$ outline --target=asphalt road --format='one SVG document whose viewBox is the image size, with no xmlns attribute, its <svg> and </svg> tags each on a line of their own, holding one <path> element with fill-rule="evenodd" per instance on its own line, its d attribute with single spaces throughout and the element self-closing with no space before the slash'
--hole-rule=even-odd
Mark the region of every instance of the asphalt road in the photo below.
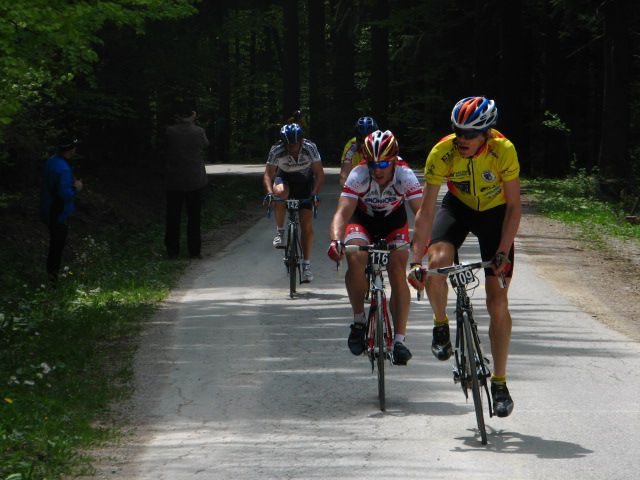
<svg viewBox="0 0 640 480">
<path fill-rule="evenodd" d="M 517 268 L 510 294 L 514 324 L 508 375 L 515 408 L 509 419 L 487 418 L 488 445 L 482 447 L 477 434 L 472 400 L 467 403 L 459 387 L 452 382 L 450 362 L 437 362 L 430 353 L 431 311 L 426 301 L 412 303 L 407 342 L 414 355 L 407 367 L 387 367 L 387 413 L 378 410 L 376 379 L 366 358 L 350 355 L 346 343 L 351 314 L 342 278 L 325 255 L 329 223 L 337 202 L 337 176 L 330 175 L 323 193 L 313 258 L 314 283 L 300 288 L 298 298 L 290 299 L 281 252 L 272 249 L 273 223 L 264 217 L 214 257 L 194 266 L 157 320 L 170 323 L 160 338 L 150 337 L 139 352 L 137 378 L 155 385 L 137 399 L 143 418 L 139 433 L 130 447 L 133 456 L 110 477 L 141 479 L 352 479 L 375 478 L 420 479 L 608 479 L 639 478 L 637 446 L 640 442 L 640 345 L 609 329 L 573 305 L 536 274 L 534 259 L 517 244 Z M 486 354 L 489 350 L 483 288 L 477 288 L 473 300 Z M 471 241 L 462 251 L 463 261 L 477 259 L 476 248 Z"/>
</svg>

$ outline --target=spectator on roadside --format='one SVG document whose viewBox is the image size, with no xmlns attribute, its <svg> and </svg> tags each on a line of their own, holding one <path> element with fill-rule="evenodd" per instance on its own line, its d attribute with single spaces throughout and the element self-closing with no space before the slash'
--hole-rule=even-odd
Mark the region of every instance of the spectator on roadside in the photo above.
<svg viewBox="0 0 640 480">
<path fill-rule="evenodd" d="M 73 137 L 63 137 L 58 140 L 55 154 L 46 161 L 43 177 L 40 202 L 40 215 L 43 222 L 48 226 L 49 234 L 49 245 L 46 266 L 47 273 L 50 284 L 55 287 L 57 283 L 63 253 L 68 233 L 68 220 L 75 210 L 75 201 L 77 193 L 84 187 L 81 179 L 75 179 L 68 161 L 75 156 L 78 140 Z"/>
<path fill-rule="evenodd" d="M 205 164 L 205 150 L 209 143 L 204 129 L 195 123 L 197 114 L 193 106 L 189 105 L 180 109 L 176 117 L 176 123 L 166 128 L 165 175 L 166 203 L 166 216 L 165 245 L 168 257 L 172 259 L 177 258 L 179 254 L 180 234 L 180 223 L 183 204 L 186 204 L 187 220 L 187 245 L 190 258 L 201 258 L 201 208 L 203 191 L 207 184 Z"/>
</svg>

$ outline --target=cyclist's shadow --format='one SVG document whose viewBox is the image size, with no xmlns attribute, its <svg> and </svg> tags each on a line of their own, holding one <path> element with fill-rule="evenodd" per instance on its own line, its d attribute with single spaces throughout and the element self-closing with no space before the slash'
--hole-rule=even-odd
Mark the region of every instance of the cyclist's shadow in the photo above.
<svg viewBox="0 0 640 480">
<path fill-rule="evenodd" d="M 540 437 L 502 430 L 495 430 L 487 425 L 488 443 L 486 446 L 481 445 L 478 439 L 477 430 L 469 429 L 474 434 L 469 437 L 458 437 L 457 440 L 461 440 L 466 447 L 456 447 L 453 451 L 457 452 L 485 450 L 500 453 L 528 454 L 535 455 L 539 458 L 552 459 L 581 458 L 595 452 L 577 444 L 569 442 L 556 440 L 546 440 Z"/>
</svg>

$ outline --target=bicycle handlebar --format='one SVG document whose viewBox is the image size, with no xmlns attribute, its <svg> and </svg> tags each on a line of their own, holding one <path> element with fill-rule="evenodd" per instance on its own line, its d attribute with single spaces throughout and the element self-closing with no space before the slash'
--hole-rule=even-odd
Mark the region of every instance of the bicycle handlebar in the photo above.
<svg viewBox="0 0 640 480">
<path fill-rule="evenodd" d="M 399 246 L 394 244 L 385 246 L 376 244 L 366 245 L 346 245 L 344 248 L 346 252 L 363 251 L 370 251 L 375 250 L 388 251 L 390 252 L 396 250 L 406 249 L 410 247 L 410 243 L 406 243 Z"/>
<path fill-rule="evenodd" d="M 479 262 L 475 262 L 458 264 L 445 267 L 441 267 L 433 269 L 429 269 L 423 268 L 422 271 L 429 275 L 448 275 L 452 273 L 456 273 L 484 268 L 488 268 L 496 264 L 492 261 L 481 261 Z M 502 272 L 498 276 L 499 283 L 501 288 L 506 288 L 507 286 L 506 280 Z M 421 291 L 417 291 L 417 299 L 420 300 L 422 296 Z"/>
<path fill-rule="evenodd" d="M 271 204 L 275 202 L 280 203 L 286 203 L 292 200 L 299 202 L 299 207 L 305 205 L 311 205 L 313 213 L 314 218 L 317 218 L 317 214 L 318 210 L 317 205 L 318 201 L 317 196 L 312 197 L 307 199 L 286 199 L 278 197 L 275 197 L 271 195 L 264 196 L 263 205 L 266 204 L 267 208 L 267 217 L 270 218 L 271 216 L 272 207 Z"/>
</svg>

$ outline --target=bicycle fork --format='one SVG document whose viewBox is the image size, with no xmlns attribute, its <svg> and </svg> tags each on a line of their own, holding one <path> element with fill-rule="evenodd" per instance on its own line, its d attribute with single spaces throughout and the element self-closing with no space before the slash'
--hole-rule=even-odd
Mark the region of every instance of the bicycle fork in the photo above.
<svg viewBox="0 0 640 480">
<path fill-rule="evenodd" d="M 460 383 L 466 398 L 468 399 L 468 391 L 471 387 L 471 375 L 476 374 L 479 384 L 484 387 L 488 399 L 491 398 L 489 392 L 487 379 L 492 375 L 488 367 L 489 360 L 483 356 L 476 324 L 472 319 L 469 310 L 458 309 L 456 314 L 457 320 L 456 342 L 455 349 L 455 364 L 453 370 L 453 375 L 454 383 Z M 466 357 L 467 353 L 465 346 L 465 338 L 463 333 L 464 325 L 463 314 L 469 315 L 469 324 L 471 327 L 475 353 L 474 358 L 467 363 Z M 491 402 L 489 402 L 489 409 L 490 417 L 493 416 Z M 472 366 L 473 372 L 467 371 L 467 365 Z"/>
</svg>

